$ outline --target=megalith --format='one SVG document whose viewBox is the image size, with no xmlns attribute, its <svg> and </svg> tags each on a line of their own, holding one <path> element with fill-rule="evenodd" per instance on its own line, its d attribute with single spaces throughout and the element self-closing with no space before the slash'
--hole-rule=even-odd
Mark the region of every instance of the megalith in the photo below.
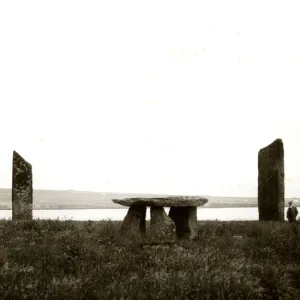
<svg viewBox="0 0 300 300">
<path fill-rule="evenodd" d="M 259 220 L 274 221 L 284 221 L 284 151 L 282 139 L 277 139 L 266 147 L 259 150 L 258 155 L 258 200 Z"/>
<path fill-rule="evenodd" d="M 131 206 L 123 222 L 122 227 L 123 230 L 134 229 L 134 230 L 138 229 L 144 232 L 145 224 L 145 220 L 146 206 L 150 206 L 150 231 L 155 239 L 159 237 L 163 239 L 172 239 L 176 236 L 179 238 L 184 238 L 195 239 L 198 235 L 197 212 L 197 207 L 205 205 L 208 201 L 208 199 L 198 196 L 165 196 L 161 197 L 147 198 L 142 197 L 119 199 L 112 199 L 113 202 L 126 206 Z M 170 207 L 169 215 L 165 214 L 164 207 Z"/>
<path fill-rule="evenodd" d="M 12 183 L 12 220 L 20 220 L 18 221 L 32 220 L 32 202 L 33 198 L 32 175 L 32 167 L 30 163 L 29 163 L 15 151 L 13 153 Z"/>
</svg>

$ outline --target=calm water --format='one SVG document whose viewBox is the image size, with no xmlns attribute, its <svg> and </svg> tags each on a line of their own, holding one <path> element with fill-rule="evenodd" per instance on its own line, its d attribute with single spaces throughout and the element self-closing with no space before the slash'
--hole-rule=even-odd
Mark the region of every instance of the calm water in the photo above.
<svg viewBox="0 0 300 300">
<path fill-rule="evenodd" d="M 33 219 L 52 219 L 69 220 L 69 219 L 82 221 L 87 220 L 109 220 L 107 219 L 118 221 L 123 220 L 126 214 L 128 209 L 73 209 L 69 210 L 33 210 Z M 222 221 L 237 220 L 258 220 L 258 207 L 242 208 L 234 207 L 236 208 L 197 208 L 197 216 L 198 220 L 218 220 Z M 0 219 L 11 219 L 12 215 L 12 210 L 0 210 Z M 146 219 L 149 220 L 150 218 L 150 212 L 149 207 L 147 210 Z M 165 208 L 166 213 L 169 213 L 169 208 Z M 287 208 L 285 208 L 286 213 Z"/>
</svg>

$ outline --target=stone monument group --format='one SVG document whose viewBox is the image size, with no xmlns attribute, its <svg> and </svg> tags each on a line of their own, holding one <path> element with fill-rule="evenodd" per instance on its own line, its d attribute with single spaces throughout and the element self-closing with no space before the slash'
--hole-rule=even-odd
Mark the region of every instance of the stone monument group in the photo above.
<svg viewBox="0 0 300 300">
<path fill-rule="evenodd" d="M 284 221 L 284 151 L 282 139 L 277 139 L 266 147 L 259 150 L 258 155 L 258 200 L 259 220 L 274 221 Z M 12 220 L 21 221 L 32 220 L 33 187 L 32 172 L 32 166 L 21 156 L 14 150 L 13 155 L 12 180 Z"/>
</svg>

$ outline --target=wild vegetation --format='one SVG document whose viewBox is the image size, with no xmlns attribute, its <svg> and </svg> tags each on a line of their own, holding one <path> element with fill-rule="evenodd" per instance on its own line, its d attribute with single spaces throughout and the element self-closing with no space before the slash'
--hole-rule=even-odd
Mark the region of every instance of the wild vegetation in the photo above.
<svg viewBox="0 0 300 300">
<path fill-rule="evenodd" d="M 101 222 L 85 222 L 49 220 L 36 220 L 24 223 L 16 223 L 6 220 L 1 220 L 0 228 L 0 299 L 153 299 L 298 299 L 300 290 L 300 225 L 276 222 L 221 222 L 215 221 L 199 222 L 199 235 L 195 241 L 180 241 L 168 244 L 151 243 L 151 237 L 125 236 L 120 233 L 120 222 L 105 221 Z"/>
</svg>

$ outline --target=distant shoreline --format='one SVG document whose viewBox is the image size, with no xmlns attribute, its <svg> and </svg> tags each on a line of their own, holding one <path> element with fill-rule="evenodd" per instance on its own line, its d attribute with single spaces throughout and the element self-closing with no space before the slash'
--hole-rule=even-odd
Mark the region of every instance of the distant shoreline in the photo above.
<svg viewBox="0 0 300 300">
<path fill-rule="evenodd" d="M 37 208 L 33 208 L 33 210 L 86 210 L 105 209 L 117 209 L 115 210 L 124 209 L 128 209 L 129 207 L 120 205 L 120 207 L 51 207 Z M 226 205 L 222 205 L 216 206 L 218 205 L 213 205 L 211 206 L 201 206 L 198 208 L 205 209 L 212 209 L 231 208 L 251 208 L 255 207 L 258 208 L 258 206 L 256 205 L 230 205 L 232 206 Z M 0 210 L 12 210 L 12 208 L 0 208 Z M 287 205 L 283 206 L 285 207 L 285 208 L 289 206 Z"/>
<path fill-rule="evenodd" d="M 127 209 L 129 208 L 112 202 L 112 199 L 119 199 L 137 197 L 147 198 L 172 196 L 173 195 L 151 194 L 125 193 L 91 192 L 68 190 L 36 190 L 35 188 L 33 195 L 33 210 L 66 210 L 95 209 Z M 258 201 L 257 197 L 247 197 L 215 196 L 203 195 L 201 196 L 209 200 L 205 205 L 200 207 L 200 209 L 213 208 L 243 208 L 258 207 Z M 0 189 L 0 210 L 12 210 L 11 189 Z M 286 208 L 289 200 L 293 200 L 295 205 L 296 206 L 300 207 L 300 199 L 296 197 L 287 197 L 283 200 Z"/>
</svg>

